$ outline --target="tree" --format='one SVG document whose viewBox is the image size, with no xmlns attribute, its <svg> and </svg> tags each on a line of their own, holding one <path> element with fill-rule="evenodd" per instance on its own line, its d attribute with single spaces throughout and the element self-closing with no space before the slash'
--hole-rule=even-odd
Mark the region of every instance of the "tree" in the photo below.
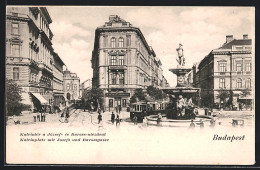
<svg viewBox="0 0 260 170">
<path fill-rule="evenodd" d="M 85 91 L 83 96 L 86 102 L 87 101 L 88 103 L 93 102 L 94 105 L 97 109 L 98 105 L 99 107 L 103 107 L 102 102 L 103 104 L 103 90 L 99 88 L 92 88 L 92 89 Z"/>
<path fill-rule="evenodd" d="M 223 89 L 222 88 L 219 92 L 219 93 L 216 97 L 220 99 L 221 102 L 222 100 L 225 107 L 226 104 L 226 99 L 229 98 L 230 100 L 230 91 Z"/>
<path fill-rule="evenodd" d="M 144 93 L 143 94 L 143 89 L 139 88 L 137 90 L 136 88 L 134 94 L 130 99 L 130 103 L 134 103 L 137 102 L 137 98 L 139 100 L 145 100 L 146 99 Z"/>
<path fill-rule="evenodd" d="M 22 98 L 20 94 L 20 88 L 13 80 L 7 79 L 6 80 L 6 112 L 7 110 L 6 115 L 9 116 L 16 115 L 20 115 L 22 110 L 22 104 L 20 103 L 22 100 Z"/>
<path fill-rule="evenodd" d="M 166 94 L 161 90 L 153 86 L 148 86 L 147 88 L 147 92 L 149 96 L 156 100 L 161 100 L 166 98 L 167 96 L 167 94 Z"/>
</svg>

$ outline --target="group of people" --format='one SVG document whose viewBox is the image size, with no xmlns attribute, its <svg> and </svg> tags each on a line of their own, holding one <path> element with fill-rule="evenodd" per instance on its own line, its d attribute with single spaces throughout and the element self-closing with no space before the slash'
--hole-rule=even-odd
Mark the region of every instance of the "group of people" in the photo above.
<svg viewBox="0 0 260 170">
<path fill-rule="evenodd" d="M 59 105 L 60 112 L 60 116 L 59 114 L 60 120 L 59 121 L 63 123 L 68 123 L 69 113 L 69 108 L 70 107 L 66 106 L 66 103 L 62 104 L 61 102 Z"/>
<path fill-rule="evenodd" d="M 116 122 L 116 126 L 119 126 L 120 124 L 120 117 L 119 116 L 120 112 L 116 114 L 118 115 L 116 117 L 113 111 L 111 115 L 111 121 L 113 125 L 115 121 Z"/>
<path fill-rule="evenodd" d="M 41 122 L 45 122 L 46 115 L 46 111 L 44 107 L 45 106 L 42 106 L 38 108 L 34 108 L 33 110 L 33 114 L 34 122 L 38 122 L 37 121 Z"/>
</svg>

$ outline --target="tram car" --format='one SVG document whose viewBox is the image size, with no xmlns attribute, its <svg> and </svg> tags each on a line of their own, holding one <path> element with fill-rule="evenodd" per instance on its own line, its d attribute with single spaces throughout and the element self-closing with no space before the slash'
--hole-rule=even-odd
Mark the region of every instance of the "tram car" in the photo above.
<svg viewBox="0 0 260 170">
<path fill-rule="evenodd" d="M 166 102 L 135 102 L 137 103 L 132 103 L 130 107 L 130 118 L 132 121 L 135 115 L 137 116 L 137 122 L 142 122 L 144 117 L 147 116 L 151 115 L 155 115 L 159 113 L 163 113 L 162 114 L 166 112 L 166 108 L 168 103 Z"/>
</svg>

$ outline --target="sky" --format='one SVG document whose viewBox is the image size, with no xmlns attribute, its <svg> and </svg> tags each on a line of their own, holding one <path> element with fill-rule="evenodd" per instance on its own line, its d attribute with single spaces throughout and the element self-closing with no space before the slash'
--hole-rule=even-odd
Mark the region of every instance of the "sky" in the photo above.
<svg viewBox="0 0 260 170">
<path fill-rule="evenodd" d="M 255 31 L 254 20 L 254 8 L 248 7 L 187 7 L 165 6 L 156 7 L 154 6 L 141 6 L 127 7 L 123 6 L 117 7 L 110 6 L 106 7 L 88 6 L 48 6 L 47 8 L 52 19 L 50 27 L 54 35 L 53 40 L 53 47 L 55 52 L 57 52 L 66 65 L 69 70 L 76 73 L 79 77 L 81 82 L 92 78 L 91 58 L 94 45 L 95 29 L 108 21 L 110 15 L 117 15 L 121 18 L 132 24 L 132 26 L 140 28 L 149 46 L 152 46 L 157 56 L 162 61 L 163 74 L 172 87 L 176 87 L 176 76 L 168 70 L 177 67 L 177 54 L 176 50 L 181 42 L 183 46 L 186 65 L 184 66 L 192 68 L 193 64 L 198 63 L 212 50 L 220 47 L 226 40 L 226 35 L 233 35 L 235 39 L 242 39 L 244 34 L 248 34 L 249 38 L 254 39 Z"/>
</svg>

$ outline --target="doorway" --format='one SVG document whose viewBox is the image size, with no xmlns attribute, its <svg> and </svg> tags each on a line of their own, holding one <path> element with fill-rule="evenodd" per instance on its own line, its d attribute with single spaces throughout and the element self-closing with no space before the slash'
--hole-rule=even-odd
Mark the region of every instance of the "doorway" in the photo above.
<svg viewBox="0 0 260 170">
<path fill-rule="evenodd" d="M 115 104 L 116 108 L 117 106 L 121 106 L 121 98 L 115 98 Z"/>
</svg>

